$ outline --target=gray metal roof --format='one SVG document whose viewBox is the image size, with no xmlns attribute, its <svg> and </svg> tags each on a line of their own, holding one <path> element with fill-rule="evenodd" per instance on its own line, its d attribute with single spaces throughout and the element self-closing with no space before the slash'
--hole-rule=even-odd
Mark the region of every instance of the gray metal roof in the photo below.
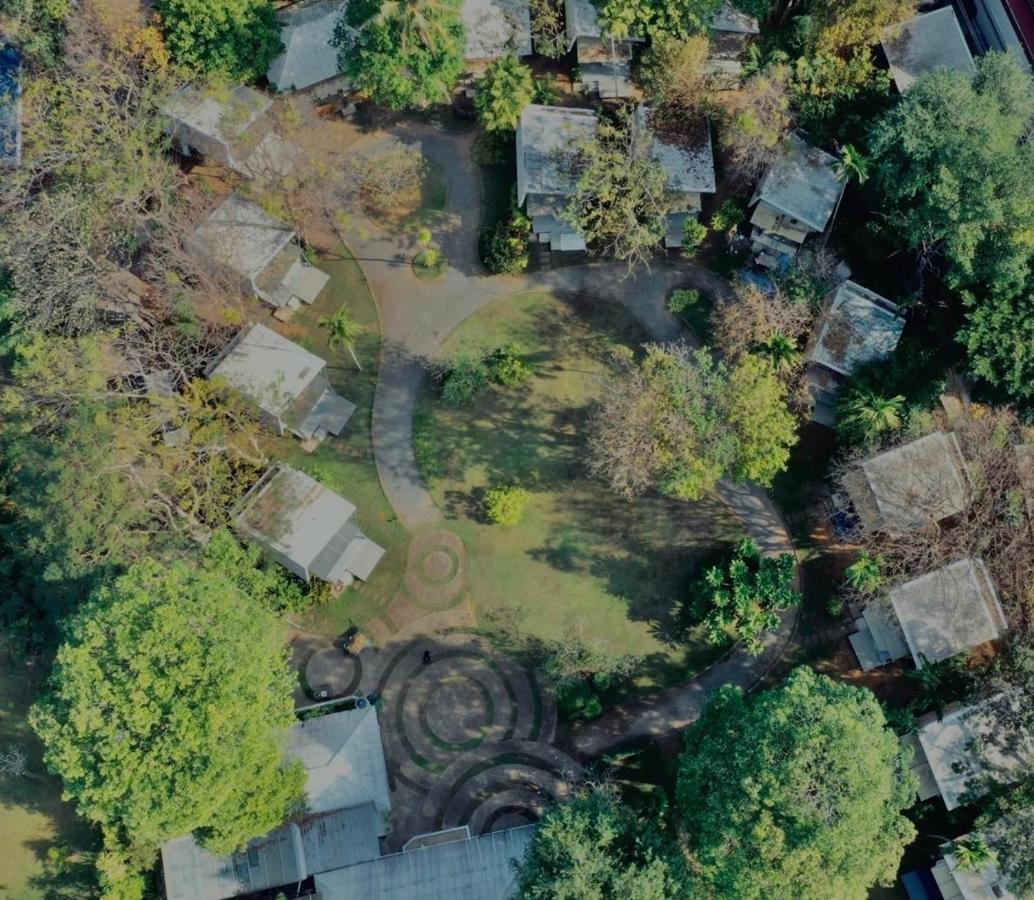
<svg viewBox="0 0 1034 900">
<path fill-rule="evenodd" d="M 938 431 L 870 457 L 861 463 L 861 480 L 851 480 L 849 488 L 858 513 L 871 528 L 898 535 L 914 532 L 962 511 L 970 502 L 971 488 L 968 473 L 955 434 Z"/>
<path fill-rule="evenodd" d="M 591 0 L 564 0 L 565 12 L 565 25 L 569 48 L 581 37 L 594 38 L 599 38 L 602 33 L 596 6 Z"/>
<path fill-rule="evenodd" d="M 191 238 L 192 245 L 210 258 L 248 279 L 255 279 L 294 238 L 294 232 L 288 224 L 271 216 L 257 204 L 233 192 L 224 200 L 195 231 Z"/>
<path fill-rule="evenodd" d="M 306 792 L 310 811 L 316 813 L 373 802 L 380 815 L 378 834 L 385 834 L 387 830 L 386 817 L 390 809 L 390 795 L 381 733 L 376 709 L 372 705 L 364 709 L 347 710 L 302 721 L 291 732 L 290 756 L 301 761 L 307 770 Z"/>
<path fill-rule="evenodd" d="M 516 863 L 522 860 L 537 825 L 528 825 L 463 840 L 412 849 L 316 876 L 316 889 L 323 900 L 507 900 L 516 894 Z"/>
<path fill-rule="evenodd" d="M 639 104 L 635 111 L 635 121 L 638 127 L 653 134 L 652 155 L 667 175 L 667 189 L 676 193 L 714 193 L 716 189 L 714 161 L 709 127 L 706 122 L 693 124 L 703 127 L 696 127 L 683 143 L 679 143 L 669 136 L 667 140 L 652 131 L 650 120 L 650 109 L 646 104 Z"/>
<path fill-rule="evenodd" d="M 982 776 L 992 774 L 998 776 L 1016 776 L 1029 767 L 1030 755 L 1034 750 L 1034 742 L 1026 735 L 1019 750 L 1007 750 L 991 739 L 999 730 L 999 720 L 992 710 L 992 705 L 1026 702 L 1019 691 L 997 695 L 987 700 L 946 713 L 941 719 L 930 722 L 918 730 L 919 741 L 948 810 L 959 807 L 966 792 L 979 790 Z"/>
<path fill-rule="evenodd" d="M 900 92 L 905 92 L 925 73 L 937 70 L 952 70 L 968 74 L 975 74 L 975 64 L 952 6 L 946 6 L 934 11 L 918 15 L 907 22 L 890 26 L 883 30 L 881 40 L 895 84 Z"/>
<path fill-rule="evenodd" d="M 267 73 L 268 81 L 280 91 L 300 90 L 339 76 L 338 49 L 331 44 L 335 29 L 347 9 L 347 0 L 329 0 L 308 6 L 291 8 L 280 13 L 278 17 L 281 24 L 281 39 L 285 50 L 273 60 Z"/>
<path fill-rule="evenodd" d="M 252 324 L 232 342 L 228 351 L 208 373 L 210 378 L 221 377 L 269 414 L 281 419 L 324 368 L 326 364 L 324 360 L 262 324 Z"/>
<path fill-rule="evenodd" d="M 722 6 L 712 20 L 711 27 L 713 31 L 755 35 L 759 33 L 759 24 L 757 19 L 736 8 L 732 3 L 727 1 Z"/>
<path fill-rule="evenodd" d="M 272 106 L 272 98 L 246 86 L 236 86 L 224 96 L 187 86 L 176 93 L 165 104 L 162 111 L 172 120 L 173 132 L 185 128 L 227 148 L 245 134 Z"/>
<path fill-rule="evenodd" d="M 813 345 L 809 352 L 809 359 L 845 376 L 852 373 L 863 364 L 889 357 L 896 347 L 904 328 L 904 320 L 895 304 L 851 281 L 846 281 L 836 289 L 828 307 L 819 322 Z"/>
<path fill-rule="evenodd" d="M 573 165 L 580 144 L 594 139 L 597 127 L 596 114 L 590 110 L 546 106 L 531 104 L 523 110 L 517 132 L 517 167 L 518 203 L 523 205 L 528 195 L 541 195 L 557 198 L 568 197 L 573 191 L 578 178 Z"/>
<path fill-rule="evenodd" d="M 465 59 L 470 60 L 492 60 L 502 57 L 511 47 L 518 57 L 532 55 L 531 18 L 529 0 L 464 0 L 461 10 L 466 36 Z"/>
<path fill-rule="evenodd" d="M 1007 629 L 1007 624 L 990 575 L 981 559 L 965 558 L 952 564 L 892 588 L 888 594 L 910 652 L 917 667 L 940 661 L 997 638 Z"/>
<path fill-rule="evenodd" d="M 763 201 L 783 214 L 804 224 L 812 231 L 820 232 L 825 228 L 840 196 L 844 186 L 838 179 L 835 172 L 836 160 L 831 155 L 810 146 L 794 134 L 788 142 L 785 152 L 771 167 L 757 191 L 754 199 Z"/>
</svg>

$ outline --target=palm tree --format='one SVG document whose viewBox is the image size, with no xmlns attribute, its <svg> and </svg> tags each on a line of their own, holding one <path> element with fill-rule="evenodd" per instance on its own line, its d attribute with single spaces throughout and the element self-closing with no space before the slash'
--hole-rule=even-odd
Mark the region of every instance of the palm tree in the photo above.
<svg viewBox="0 0 1034 900">
<path fill-rule="evenodd" d="M 868 389 L 854 391 L 840 406 L 840 429 L 844 435 L 862 443 L 874 443 L 883 433 L 899 429 L 902 424 L 902 415 L 905 399 L 903 395 L 888 397 Z"/>
<path fill-rule="evenodd" d="M 362 368 L 358 360 L 353 347 L 355 341 L 364 329 L 350 316 L 344 304 L 333 316 L 321 318 L 318 323 L 319 327 L 328 330 L 328 345 L 333 348 L 339 345 L 348 349 L 358 369 L 362 372 Z"/>
<path fill-rule="evenodd" d="M 827 239 L 832 230 L 847 184 L 853 179 L 862 184 L 866 182 L 869 176 L 870 159 L 862 153 L 852 144 L 844 144 L 841 149 L 840 156 L 834 166 L 834 172 L 838 181 L 844 186 L 839 195 L 824 238 Z"/>
<path fill-rule="evenodd" d="M 862 550 L 855 561 L 845 571 L 845 580 L 853 588 L 863 593 L 871 593 L 878 589 L 883 582 L 882 565 L 884 560 L 879 556 L 872 557 L 867 551 Z"/>
<path fill-rule="evenodd" d="M 361 27 L 398 27 L 400 36 L 400 49 L 403 55 L 408 52 L 411 42 L 423 47 L 448 46 L 454 39 L 448 28 L 452 8 L 439 0 L 383 0 L 377 11 Z"/>
<path fill-rule="evenodd" d="M 768 358 L 776 372 L 790 372 L 800 364 L 801 355 L 794 340 L 780 333 L 776 333 L 763 344 L 760 349 L 762 354 Z"/>
<path fill-rule="evenodd" d="M 966 872 L 976 872 L 996 862 L 996 855 L 983 838 L 974 834 L 949 842 L 946 848 L 947 852 L 954 856 L 959 869 Z"/>
</svg>

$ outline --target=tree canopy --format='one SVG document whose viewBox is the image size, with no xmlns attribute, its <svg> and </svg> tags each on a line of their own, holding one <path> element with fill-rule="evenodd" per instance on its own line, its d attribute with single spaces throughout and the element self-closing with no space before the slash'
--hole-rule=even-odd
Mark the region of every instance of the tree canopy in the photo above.
<svg viewBox="0 0 1034 900">
<path fill-rule="evenodd" d="M 722 0 L 605 0 L 600 6 L 600 23 L 606 33 L 620 39 L 628 37 L 673 38 L 684 39 L 693 35 L 708 32 L 712 21 L 722 4 Z"/>
<path fill-rule="evenodd" d="M 166 39 L 171 56 L 182 65 L 198 71 L 221 74 L 238 81 L 253 81 L 265 76 L 271 62 L 283 48 L 275 8 L 270 0 L 156 0 L 156 5 L 166 30 Z"/>
<path fill-rule="evenodd" d="M 487 131 L 514 132 L 518 126 L 522 112 L 534 97 L 534 81 L 531 70 L 519 61 L 515 54 L 509 52 L 492 63 L 479 83 L 474 105 Z"/>
<path fill-rule="evenodd" d="M 790 448 L 796 441 L 796 423 L 786 404 L 786 390 L 769 364 L 748 353 L 731 366 L 713 359 L 706 349 L 692 350 L 683 343 L 648 346 L 641 364 L 622 359 L 619 372 L 605 382 L 603 395 L 592 422 L 590 468 L 621 494 L 631 497 L 651 488 L 680 499 L 699 499 L 725 476 L 768 483 L 785 466 Z"/>
<path fill-rule="evenodd" d="M 838 683 L 807 668 L 798 668 L 780 686 L 751 696 L 727 685 L 715 693 L 696 723 L 684 733 L 685 751 L 680 763 L 677 791 L 678 814 L 684 819 L 687 844 L 711 896 L 741 900 L 756 898 L 865 898 L 872 884 L 892 882 L 903 850 L 916 832 L 900 812 L 911 805 L 917 788 L 895 734 L 886 726 L 881 706 L 869 691 Z"/>
<path fill-rule="evenodd" d="M 65 792 L 85 818 L 101 826 L 109 840 L 142 856 L 167 840 L 193 832 L 216 852 L 228 852 L 276 827 L 300 800 L 305 771 L 284 761 L 281 739 L 294 720 L 291 678 L 273 621 L 223 575 L 210 569 L 198 571 L 182 560 L 167 564 L 149 559 L 135 565 L 113 583 L 98 589 L 81 611 L 67 622 L 66 641 L 59 649 L 48 692 L 32 710 L 31 724 L 45 744 L 45 762 L 63 780 Z"/>
<path fill-rule="evenodd" d="M 458 0 L 357 0 L 348 4 L 344 19 L 337 28 L 335 42 L 339 48 L 341 68 L 353 79 L 356 86 L 373 100 L 393 109 L 419 108 L 448 100 L 456 81 L 463 70 L 464 50 L 464 31 Z"/>
</svg>

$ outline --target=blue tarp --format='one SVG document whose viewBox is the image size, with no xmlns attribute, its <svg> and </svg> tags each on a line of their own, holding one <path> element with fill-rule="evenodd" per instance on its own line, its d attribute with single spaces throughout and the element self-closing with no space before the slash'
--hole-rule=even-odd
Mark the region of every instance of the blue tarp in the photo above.
<svg viewBox="0 0 1034 900">
<path fill-rule="evenodd" d="M 0 164 L 16 165 L 20 162 L 21 152 L 21 57 L 14 48 L 7 47 L 0 50 Z"/>
</svg>

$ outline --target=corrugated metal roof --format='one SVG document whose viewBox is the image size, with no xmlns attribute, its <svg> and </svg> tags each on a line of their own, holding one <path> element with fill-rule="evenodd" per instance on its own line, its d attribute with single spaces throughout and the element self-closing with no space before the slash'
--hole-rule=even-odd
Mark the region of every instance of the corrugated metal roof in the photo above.
<svg viewBox="0 0 1034 900">
<path fill-rule="evenodd" d="M 193 247 L 210 258 L 248 279 L 256 279 L 294 237 L 294 230 L 286 223 L 271 216 L 257 204 L 233 192 L 196 229 L 190 240 Z"/>
<path fill-rule="evenodd" d="M 938 70 L 952 70 L 970 74 L 975 73 L 975 64 L 954 11 L 949 5 L 931 12 L 921 14 L 907 22 L 889 26 L 883 30 L 881 40 L 895 84 L 900 92 L 908 90 L 923 74 Z"/>
<path fill-rule="evenodd" d="M 281 40 L 285 49 L 271 64 L 267 73 L 268 81 L 280 91 L 303 89 L 339 76 L 338 48 L 331 43 L 337 24 L 342 19 L 347 8 L 347 0 L 333 0 L 282 12 L 279 17 L 281 25 Z"/>
</svg>

